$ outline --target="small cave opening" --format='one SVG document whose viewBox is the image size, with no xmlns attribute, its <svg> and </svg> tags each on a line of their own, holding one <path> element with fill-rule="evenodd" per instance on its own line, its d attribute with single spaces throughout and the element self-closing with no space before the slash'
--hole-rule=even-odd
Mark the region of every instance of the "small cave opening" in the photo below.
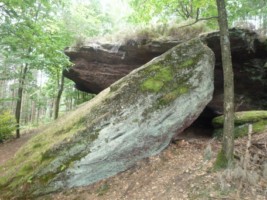
<svg viewBox="0 0 267 200">
<path fill-rule="evenodd" d="M 182 139 L 201 138 L 209 138 L 213 137 L 214 128 L 212 124 L 212 119 L 215 117 L 222 115 L 222 113 L 208 106 L 207 105 L 198 118 L 187 128 L 181 133 L 180 133 L 176 139 L 178 140 Z"/>
</svg>

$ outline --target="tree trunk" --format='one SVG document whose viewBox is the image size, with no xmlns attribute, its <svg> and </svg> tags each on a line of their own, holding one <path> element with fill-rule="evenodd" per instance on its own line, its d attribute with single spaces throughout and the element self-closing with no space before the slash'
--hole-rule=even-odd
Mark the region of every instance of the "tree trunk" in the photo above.
<svg viewBox="0 0 267 200">
<path fill-rule="evenodd" d="M 54 109 L 55 107 L 54 114 L 54 119 L 57 119 L 58 118 L 60 103 L 61 96 L 63 92 L 64 88 L 64 80 L 63 71 L 61 72 L 61 76 L 60 83 L 58 85 L 58 91 L 57 96 L 55 102 Z"/>
<path fill-rule="evenodd" d="M 0 99 L 2 99 L 6 98 L 6 81 L 4 80 L 0 80 Z"/>
<path fill-rule="evenodd" d="M 37 110 L 36 123 L 37 127 L 39 125 L 40 113 L 40 108 L 41 107 L 37 106 Z"/>
<path fill-rule="evenodd" d="M 266 17 L 267 17 L 265 13 L 263 14 L 262 15 L 262 22 L 263 20 L 262 27 L 262 34 L 263 36 L 267 36 L 267 21 Z"/>
<path fill-rule="evenodd" d="M 23 89 L 25 81 L 28 68 L 28 66 L 26 65 L 24 66 L 22 66 L 21 69 L 19 81 L 19 85 L 17 99 L 15 112 L 16 124 L 16 137 L 19 138 L 20 136 L 20 123 L 21 111 L 22 99 L 23 93 Z"/>
<path fill-rule="evenodd" d="M 31 123 L 34 124 L 36 115 L 36 104 L 34 100 L 31 100 Z"/>
<path fill-rule="evenodd" d="M 229 35 L 228 28 L 227 15 L 225 5 L 225 0 L 217 0 L 218 18 L 219 25 L 220 29 L 220 42 L 221 46 L 222 60 L 224 80 L 224 116 L 223 139 L 223 145 L 222 152 L 227 160 L 229 166 L 233 159 L 234 139 L 233 135 L 234 133 L 234 88 L 233 71 L 232 66 L 231 53 Z"/>
<path fill-rule="evenodd" d="M 51 101 L 49 107 L 49 118 L 52 119 L 53 117 L 54 103 L 54 99 L 51 99 Z"/>
<path fill-rule="evenodd" d="M 15 104 L 16 94 L 15 89 L 12 89 L 12 98 L 11 102 L 12 112 L 13 113 L 15 114 L 16 110 L 16 105 L 15 107 L 16 102 Z"/>
</svg>

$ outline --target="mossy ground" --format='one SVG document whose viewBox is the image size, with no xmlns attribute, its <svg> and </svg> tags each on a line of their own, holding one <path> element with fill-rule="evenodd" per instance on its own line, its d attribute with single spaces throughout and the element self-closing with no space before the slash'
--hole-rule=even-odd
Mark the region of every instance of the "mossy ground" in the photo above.
<svg viewBox="0 0 267 200">
<path fill-rule="evenodd" d="M 28 184 L 32 183 L 33 179 L 38 171 L 45 166 L 46 166 L 53 161 L 53 158 L 48 159 L 43 157 L 46 152 L 59 142 L 67 139 L 71 137 L 75 133 L 79 130 L 80 127 L 74 126 L 70 131 L 66 132 L 66 134 L 55 137 L 51 129 L 46 130 L 52 132 L 48 133 L 48 132 L 41 133 L 36 137 L 31 140 L 28 144 L 21 149 L 15 157 L 15 158 L 6 163 L 5 165 L 0 167 L 0 171 L 2 172 L 0 179 L 0 187 L 3 195 L 6 190 L 14 191 L 17 187 Z M 50 178 L 53 178 L 50 173 L 45 176 L 46 182 L 48 182 Z M 27 191 L 22 191 L 18 190 L 18 193 Z M 53 152 L 56 154 L 54 156 L 56 157 L 57 152 Z M 41 141 L 36 144 L 37 141 Z"/>
</svg>

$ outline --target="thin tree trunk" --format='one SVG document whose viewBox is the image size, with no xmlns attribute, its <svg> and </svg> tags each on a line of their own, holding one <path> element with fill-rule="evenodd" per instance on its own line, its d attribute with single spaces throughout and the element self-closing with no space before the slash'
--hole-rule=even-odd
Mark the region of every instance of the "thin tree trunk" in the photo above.
<svg viewBox="0 0 267 200">
<path fill-rule="evenodd" d="M 40 108 L 41 107 L 37 106 L 37 112 L 36 123 L 37 127 L 39 124 L 40 112 Z"/>
<path fill-rule="evenodd" d="M 223 139 L 223 145 L 222 152 L 230 165 L 233 159 L 234 139 L 233 135 L 234 133 L 234 85 L 231 53 L 229 35 L 228 28 L 227 15 L 225 5 L 225 0 L 217 0 L 217 4 L 218 14 L 219 18 L 218 19 L 220 30 L 220 42 L 221 46 L 222 60 L 224 79 L 224 116 Z"/>
<path fill-rule="evenodd" d="M 61 96 L 63 92 L 64 88 L 64 80 L 63 71 L 61 72 L 61 76 L 60 83 L 58 85 L 58 91 L 57 96 L 56 98 L 54 108 L 55 106 L 54 115 L 54 119 L 57 119 L 58 118 L 60 103 Z"/>
<path fill-rule="evenodd" d="M 34 124 L 36 115 L 36 105 L 34 100 L 31 100 L 32 104 L 31 105 L 31 123 Z"/>
<path fill-rule="evenodd" d="M 15 103 L 16 95 L 15 89 L 12 89 L 12 99 L 11 101 L 12 113 L 14 113 L 15 115 L 16 109 Z"/>
<path fill-rule="evenodd" d="M 20 123 L 23 124 L 27 124 L 28 107 L 28 102 L 24 100 L 29 98 L 26 96 L 28 96 L 27 93 L 24 92 L 24 94 L 22 98 L 21 114 L 21 116 Z"/>
<path fill-rule="evenodd" d="M 28 68 L 27 63 L 26 65 L 21 67 L 20 77 L 19 81 L 19 85 L 17 99 L 15 113 L 16 123 L 16 137 L 19 138 L 20 136 L 20 125 L 21 109 L 23 93 L 23 89 L 25 81 Z"/>
<path fill-rule="evenodd" d="M 267 17 L 265 14 L 262 14 L 262 22 L 263 20 L 262 25 L 262 35 L 267 36 L 267 21 L 266 17 Z"/>
<path fill-rule="evenodd" d="M 73 108 L 73 96 L 71 96 L 70 103 L 69 111 L 70 110 L 74 109 Z"/>
<path fill-rule="evenodd" d="M 0 80 L 0 99 L 1 99 L 4 98 L 2 99 L 6 98 L 6 81 L 4 80 Z"/>
<path fill-rule="evenodd" d="M 53 117 L 54 101 L 52 98 L 50 103 L 49 110 L 49 118 L 52 119 Z"/>
</svg>

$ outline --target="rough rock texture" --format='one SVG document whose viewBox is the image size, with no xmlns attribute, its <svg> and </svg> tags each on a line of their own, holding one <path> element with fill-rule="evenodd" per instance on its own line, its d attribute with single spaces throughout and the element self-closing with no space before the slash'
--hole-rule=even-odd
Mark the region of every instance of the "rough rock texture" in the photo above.
<svg viewBox="0 0 267 200">
<path fill-rule="evenodd" d="M 267 40 L 260 40 L 258 35 L 254 32 L 248 30 L 238 29 L 231 29 L 230 32 L 231 50 L 234 73 L 235 97 L 236 111 L 256 110 L 267 109 L 267 70 L 265 66 L 267 62 Z M 223 111 L 223 72 L 221 60 L 219 33 L 217 32 L 212 32 L 201 36 L 202 40 L 212 49 L 216 57 L 216 64 L 214 77 L 215 85 L 215 89 L 213 99 L 209 105 L 209 107 L 222 113 Z"/>
<path fill-rule="evenodd" d="M 152 41 L 145 44 L 140 44 L 134 41 L 128 41 L 127 43 L 122 45 L 114 44 L 91 44 L 87 46 L 83 46 L 79 48 L 70 47 L 65 50 L 65 54 L 69 56 L 71 61 L 75 63 L 75 66 L 68 71 L 64 71 L 64 75 L 74 81 L 76 84 L 77 89 L 87 92 L 92 93 L 98 93 L 109 86 L 116 81 L 121 78 L 128 74 L 132 70 L 141 66 L 149 61 L 154 58 L 162 54 L 178 44 L 178 41 L 168 41 L 162 42 L 156 41 Z"/>
<path fill-rule="evenodd" d="M 211 99 L 213 90 L 214 53 L 198 39 L 187 42 L 175 47 L 143 66 L 135 70 L 99 94 L 91 101 L 84 104 L 76 111 L 67 115 L 50 128 L 36 137 L 32 139 L 33 146 L 22 149 L 17 156 L 26 166 L 15 167 L 9 166 L 9 177 L 0 177 L 0 187 L 2 195 L 7 191 L 12 191 L 16 190 L 16 194 L 27 195 L 33 195 L 37 196 L 64 188 L 86 185 L 116 174 L 131 167 L 138 160 L 158 153 L 168 146 L 173 137 L 189 126 L 199 115 Z M 40 155 L 33 158 L 31 152 Z M 7 180 L 13 180 L 9 185 Z M 46 148 L 40 150 L 41 146 Z"/>
<path fill-rule="evenodd" d="M 91 45 L 79 48 L 68 48 L 65 52 L 76 65 L 67 72 L 65 72 L 65 76 L 71 79 L 75 82 L 78 89 L 88 92 L 97 93 L 101 91 L 120 78 L 124 76 L 134 69 L 140 66 L 155 57 L 163 53 L 170 48 L 178 44 L 179 41 L 161 41 L 148 42 L 143 44 L 139 44 L 133 41 L 129 41 L 126 45 L 118 46 L 109 44 L 99 45 Z M 267 41 L 261 41 L 256 33 L 248 30 L 238 29 L 230 29 L 230 35 L 233 64 L 235 76 L 235 85 L 237 110 L 262 109 L 267 109 L 267 102 L 263 100 L 267 98 L 267 68 L 263 66 L 267 64 Z M 215 80 L 215 88 L 214 97 L 209 107 L 219 112 L 223 112 L 223 78 L 220 49 L 219 32 L 217 31 L 202 35 L 201 38 L 213 51 L 216 57 Z"/>
</svg>

